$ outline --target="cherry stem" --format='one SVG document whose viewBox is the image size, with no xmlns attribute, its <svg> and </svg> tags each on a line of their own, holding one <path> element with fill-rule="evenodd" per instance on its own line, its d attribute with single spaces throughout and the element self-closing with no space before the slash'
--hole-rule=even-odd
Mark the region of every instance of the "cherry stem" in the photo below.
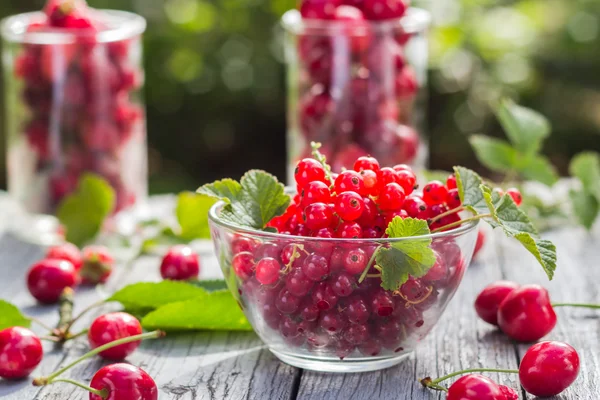
<svg viewBox="0 0 600 400">
<path fill-rule="evenodd" d="M 87 307 L 83 310 L 75 317 L 74 317 L 66 327 L 65 333 L 68 333 L 69 331 L 76 322 L 82 318 L 85 314 L 93 309 L 105 304 L 105 301 L 101 301 L 94 303 Z"/>
<path fill-rule="evenodd" d="M 39 336 L 40 340 L 49 341 L 55 343 L 59 343 L 60 341 L 60 339 L 55 336 Z"/>
<path fill-rule="evenodd" d="M 477 372 L 488 372 L 505 373 L 509 373 L 518 374 L 519 372 L 518 370 L 508 369 L 499 369 L 477 368 L 472 369 L 467 369 L 449 374 L 440 378 L 433 380 L 422 379 L 420 382 L 426 387 L 434 387 L 431 385 L 437 385 L 441 382 L 448 379 L 452 378 L 456 376 Z"/>
<path fill-rule="evenodd" d="M 84 329 L 78 333 L 73 335 L 69 335 L 63 340 L 65 341 L 77 339 L 77 338 L 85 335 L 88 333 L 89 329 L 85 328 L 87 329 Z"/>
<path fill-rule="evenodd" d="M 69 328 L 73 319 L 74 295 L 73 289 L 69 287 L 65 288 L 60 297 L 59 316 L 59 321 L 56 328 L 59 334 L 59 338 L 61 342 L 65 339 Z"/>
<path fill-rule="evenodd" d="M 466 222 L 475 221 L 483 218 L 492 217 L 492 215 L 490 214 L 479 214 L 472 217 L 460 220 L 446 225 L 433 230 L 431 233 L 436 233 L 452 228 L 459 226 Z"/>
<path fill-rule="evenodd" d="M 105 388 L 101 390 L 95 389 L 89 386 L 79 382 L 70 379 L 60 378 L 62 379 L 57 379 L 52 382 L 62 382 L 72 384 L 86 390 L 91 393 L 101 397 L 101 398 L 106 399 L 108 398 L 109 394 L 109 390 Z"/>
<path fill-rule="evenodd" d="M 554 303 L 553 302 L 552 307 L 572 307 L 583 308 L 600 309 L 600 304 L 580 303 Z"/>
<path fill-rule="evenodd" d="M 98 347 L 85 354 L 71 363 L 55 372 L 52 374 L 45 377 L 36 378 L 33 383 L 36 386 L 43 386 L 51 383 L 57 377 L 79 363 L 104 351 L 120 345 L 146 339 L 156 339 L 165 336 L 165 332 L 159 330 L 151 332 L 119 339 Z"/>
<path fill-rule="evenodd" d="M 33 322 L 37 324 L 41 327 L 48 330 L 49 332 L 53 334 L 55 330 L 55 329 L 46 324 L 42 321 L 35 317 L 27 316 L 26 318 Z"/>
<path fill-rule="evenodd" d="M 464 210 L 464 208 L 461 204 L 461 206 L 455 208 L 451 210 L 447 211 L 432 218 L 428 220 L 429 224 L 431 224 L 445 217 Z"/>
<path fill-rule="evenodd" d="M 379 245 L 375 250 L 366 265 L 364 270 L 359 278 L 358 283 L 362 283 L 367 276 L 372 264 L 376 257 L 377 253 L 383 246 L 384 245 Z"/>
</svg>

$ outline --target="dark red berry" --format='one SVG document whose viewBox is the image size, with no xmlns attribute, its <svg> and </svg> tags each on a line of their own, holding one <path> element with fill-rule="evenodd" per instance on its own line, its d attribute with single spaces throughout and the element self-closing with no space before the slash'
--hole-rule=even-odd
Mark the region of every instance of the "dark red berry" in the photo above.
<svg viewBox="0 0 600 400">
<path fill-rule="evenodd" d="M 94 284 L 103 283 L 107 281 L 111 274 L 114 266 L 114 259 L 107 248 L 103 246 L 88 246 L 83 249 L 83 264 L 79 273 L 82 279 L 83 283 Z"/>
<path fill-rule="evenodd" d="M 328 282 L 321 282 L 314 288 L 312 296 L 315 303 L 319 310 L 325 311 L 334 308 L 338 301 L 338 297 L 335 293 L 331 287 Z"/>
<path fill-rule="evenodd" d="M 355 288 L 357 284 L 356 280 L 353 276 L 346 274 L 340 274 L 333 278 L 331 286 L 333 291 L 337 296 L 342 297 L 347 297 L 351 295 Z"/>
<path fill-rule="evenodd" d="M 108 392 L 108 397 L 104 397 L 90 393 L 89 398 L 91 400 L 158 400 L 158 391 L 156 383 L 146 372 L 139 368 L 126 363 L 120 363 L 106 366 L 95 373 L 91 381 L 90 386 L 94 389 Z"/>
<path fill-rule="evenodd" d="M 366 266 L 368 261 L 367 254 L 363 249 L 359 248 L 352 248 L 347 250 L 346 250 L 343 256 L 343 264 L 346 271 L 351 275 L 356 275 L 362 273 Z"/>
<path fill-rule="evenodd" d="M 515 188 L 509 188 L 511 189 L 507 189 L 506 194 L 507 194 L 513 199 L 517 206 L 520 206 L 522 203 L 522 196 L 519 190 Z"/>
<path fill-rule="evenodd" d="M 361 226 L 357 223 L 348 221 L 341 224 L 337 229 L 336 234 L 338 238 L 349 239 L 356 239 L 362 237 L 362 230 Z"/>
<path fill-rule="evenodd" d="M 382 211 L 392 211 L 397 210 L 401 208 L 404 202 L 405 198 L 405 194 L 403 188 L 397 183 L 389 183 L 381 190 L 379 198 L 377 200 L 379 207 Z"/>
<path fill-rule="evenodd" d="M 299 187 L 305 187 L 309 183 L 315 181 L 319 181 L 327 183 L 325 170 L 321 164 L 314 159 L 310 158 L 306 158 L 301 160 L 296 167 L 294 175 L 296 182 Z M 323 0 L 323 2 L 329 1 L 331 0 Z"/>
<path fill-rule="evenodd" d="M 498 313 L 498 309 L 503 300 L 513 291 L 519 288 L 521 286 L 515 282 L 505 281 L 498 281 L 489 285 L 480 292 L 475 301 L 475 308 L 478 315 L 481 319 L 493 325 L 498 325 L 497 315 Z"/>
<path fill-rule="evenodd" d="M 429 205 L 434 205 L 441 204 L 445 202 L 447 198 L 448 191 L 444 185 L 444 184 L 439 181 L 430 181 L 423 189 L 423 200 Z"/>
<path fill-rule="evenodd" d="M 449 400 L 505 400 L 506 398 L 502 392 L 498 384 L 484 376 L 476 374 L 469 374 L 460 378 L 454 383 L 449 388 L 446 399 Z"/>
<path fill-rule="evenodd" d="M 361 323 L 362 324 L 353 324 L 349 326 L 343 334 L 343 338 L 348 342 L 354 345 L 358 345 L 366 342 L 369 338 L 369 330 L 367 326 Z"/>
<path fill-rule="evenodd" d="M 116 312 L 103 315 L 95 319 L 90 326 L 88 333 L 89 346 L 93 349 L 116 340 L 141 334 L 142 330 L 141 324 L 136 318 L 129 314 L 122 312 Z M 104 351 L 98 354 L 102 357 L 109 360 L 123 360 L 137 349 L 142 341 L 136 341 L 117 346 Z"/>
<path fill-rule="evenodd" d="M 259 244 L 253 239 L 242 236 L 237 235 L 233 238 L 231 247 L 234 255 L 238 253 L 245 252 L 253 252 L 257 248 Z"/>
<path fill-rule="evenodd" d="M 236 275 L 243 280 L 247 280 L 252 274 L 254 269 L 254 257 L 252 253 L 248 252 L 242 252 L 235 255 L 232 260 L 232 267 Z"/>
<path fill-rule="evenodd" d="M 71 262 L 76 270 L 77 272 L 81 269 L 83 261 L 82 258 L 81 253 L 78 247 L 71 243 L 65 243 L 60 245 L 54 246 L 48 249 L 46 256 L 47 259 L 56 259 L 63 260 Z"/>
<path fill-rule="evenodd" d="M 22 379 L 29 375 L 39 364 L 43 357 L 43 349 L 40 339 L 31 331 L 25 328 L 19 327 L 12 327 L 0 331 L 0 377 L 6 379 Z"/>
<path fill-rule="evenodd" d="M 351 191 L 345 191 L 347 192 L 340 193 L 337 197 L 335 205 L 335 210 L 339 217 L 346 221 L 354 221 L 360 218 L 363 212 L 364 208 L 364 203 L 362 197 L 358 193 Z"/>
<path fill-rule="evenodd" d="M 282 288 L 274 302 L 276 306 L 279 311 L 285 314 L 291 314 L 295 312 L 299 308 L 301 299 L 299 297 L 295 296 L 289 292 L 286 288 Z"/>
<path fill-rule="evenodd" d="M 367 19 L 372 20 L 383 20 L 399 18 L 403 16 L 406 10 L 406 6 L 403 0 L 365 0 L 363 4 L 363 10 Z"/>
<path fill-rule="evenodd" d="M 177 245 L 172 247 L 163 258 L 160 268 L 161 275 L 163 279 L 178 280 L 184 280 L 197 279 L 200 271 L 200 267 L 198 255 L 189 246 L 181 245 Z"/>
<path fill-rule="evenodd" d="M 319 322 L 319 326 L 326 331 L 331 334 L 336 334 L 342 331 L 342 330 L 347 324 L 341 317 L 340 313 L 334 310 L 323 313 L 321 317 Z"/>
<path fill-rule="evenodd" d="M 363 355 L 368 356 L 374 357 L 380 354 L 381 350 L 381 345 L 380 343 L 377 339 L 371 338 L 357 346 L 358 349 Z"/>
<path fill-rule="evenodd" d="M 256 278 L 261 284 L 266 285 L 271 285 L 275 283 L 279 280 L 279 276 L 281 268 L 281 264 L 277 260 L 273 258 L 268 257 L 264 258 L 257 262 L 255 268 Z"/>
<path fill-rule="evenodd" d="M 327 259 L 321 255 L 315 254 L 310 254 L 305 260 L 302 266 L 302 270 L 305 276 L 309 279 L 313 281 L 318 282 L 323 280 L 327 278 L 330 272 L 330 267 Z"/>
<path fill-rule="evenodd" d="M 375 202 L 369 197 L 365 197 L 363 200 L 364 207 L 362 213 L 360 217 L 357 221 L 361 226 L 372 226 L 378 213 L 378 210 Z"/>
<path fill-rule="evenodd" d="M 363 177 L 360 173 L 352 170 L 346 170 L 339 174 L 335 181 L 334 186 L 334 190 L 338 195 L 344 192 L 354 192 L 360 195 L 366 195 L 365 191 L 365 187 Z"/>
<path fill-rule="evenodd" d="M 383 291 L 378 291 L 374 296 L 371 301 L 371 308 L 373 314 L 381 317 L 385 317 L 389 316 L 393 313 L 394 309 L 394 302 L 389 292 Z"/>
<path fill-rule="evenodd" d="M 354 296 L 349 299 L 343 311 L 345 315 L 349 322 L 353 324 L 363 324 L 367 322 L 370 316 L 370 312 L 368 307 L 365 301 L 360 297 Z"/>
<path fill-rule="evenodd" d="M 333 211 L 327 204 L 323 203 L 315 203 L 306 207 L 304 211 L 304 219 L 306 227 L 311 230 L 315 231 L 326 228 L 330 226 L 333 220 L 334 216 Z"/>
<path fill-rule="evenodd" d="M 314 282 L 306 277 L 300 268 L 295 268 L 288 274 L 285 281 L 285 285 L 289 292 L 296 296 L 301 297 L 306 295 L 310 290 L 313 286 Z"/>
<path fill-rule="evenodd" d="M 371 170 L 375 172 L 379 171 L 380 167 L 379 162 L 375 158 L 367 156 L 363 156 L 358 158 L 354 164 L 353 170 L 357 172 L 360 172 L 364 170 Z"/>
<path fill-rule="evenodd" d="M 30 292 L 39 302 L 47 304 L 57 303 L 64 289 L 68 287 L 75 287 L 78 281 L 75 268 L 70 262 L 63 260 L 45 259 L 32 266 L 28 273 L 27 280 L 28 288 Z"/>
<path fill-rule="evenodd" d="M 427 204 L 423 200 L 422 198 L 413 194 L 407 197 L 404 202 L 402 207 L 407 213 L 409 217 L 413 218 L 424 219 L 428 218 L 427 208 Z"/>
</svg>

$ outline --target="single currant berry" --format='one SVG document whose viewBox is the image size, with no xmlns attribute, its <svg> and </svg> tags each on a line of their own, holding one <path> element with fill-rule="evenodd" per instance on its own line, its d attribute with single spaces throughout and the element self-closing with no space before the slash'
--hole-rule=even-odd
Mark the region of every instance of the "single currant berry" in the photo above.
<svg viewBox="0 0 600 400">
<path fill-rule="evenodd" d="M 110 276 L 112 272 L 114 264 L 114 259 L 107 248 L 103 246 L 89 246 L 83 249 L 83 264 L 80 273 L 83 283 L 92 284 L 105 283 Z"/>
<path fill-rule="evenodd" d="M 260 260 L 256 265 L 256 278 L 261 284 L 266 285 L 271 285 L 275 283 L 279 280 L 279 276 L 281 269 L 281 264 L 277 260 L 273 258 L 268 257 Z"/>
<path fill-rule="evenodd" d="M 331 193 L 329 187 L 324 182 L 318 181 L 313 181 L 304 186 L 300 194 L 301 196 L 301 205 L 304 207 L 316 203 L 329 203 L 331 200 Z"/>
<path fill-rule="evenodd" d="M 389 183 L 381 190 L 379 198 L 377 200 L 379 207 L 382 211 L 392 211 L 397 210 L 401 208 L 404 202 L 405 198 L 405 194 L 403 188 L 397 183 Z"/>
<path fill-rule="evenodd" d="M 327 258 L 317 254 L 310 254 L 305 260 L 302 266 L 302 271 L 307 278 L 313 281 L 318 282 L 326 279 L 329 275 L 330 271 L 330 267 Z"/>
<path fill-rule="evenodd" d="M 428 219 L 427 209 L 428 209 L 427 205 L 422 198 L 413 194 L 407 197 L 404 202 L 402 207 L 407 213 L 409 217 L 413 218 L 422 219 Z"/>
<path fill-rule="evenodd" d="M 386 224 L 388 225 L 395 219 L 393 218 L 399 217 L 402 219 L 409 218 L 408 213 L 404 210 L 394 210 L 396 211 L 392 211 L 386 212 L 384 213 Z"/>
<path fill-rule="evenodd" d="M 342 273 L 333 278 L 331 285 L 333 291 L 337 296 L 342 297 L 347 297 L 351 295 L 355 288 L 357 284 L 356 280 L 353 276 L 346 274 Z"/>
<path fill-rule="evenodd" d="M 475 309 L 479 317 L 486 322 L 493 325 L 498 325 L 497 315 L 499 307 L 503 300 L 512 292 L 520 287 L 520 285 L 514 282 L 506 281 L 498 281 L 489 285 L 480 292 L 475 301 Z"/>
<path fill-rule="evenodd" d="M 334 238 L 335 236 L 335 231 L 331 228 L 327 227 L 329 228 L 323 228 L 313 232 L 313 237 L 326 238 Z"/>
<path fill-rule="evenodd" d="M 446 186 L 448 190 L 457 189 L 457 182 L 456 177 L 454 174 L 450 174 L 452 175 L 449 175 L 446 181 Z"/>
<path fill-rule="evenodd" d="M 428 183 L 423 189 L 423 200 L 429 205 L 435 205 L 444 203 L 446 200 L 448 191 L 442 182 L 435 180 Z"/>
<path fill-rule="evenodd" d="M 339 174 L 334 183 L 334 190 L 338 195 L 344 192 L 354 192 L 360 195 L 366 195 L 365 191 L 365 187 L 363 178 L 361 174 L 355 171 L 351 170 L 346 170 Z"/>
<path fill-rule="evenodd" d="M 311 230 L 315 231 L 329 227 L 332 223 L 334 219 L 333 211 L 327 204 L 318 202 L 320 203 L 315 203 L 308 206 L 304 209 L 303 219 L 307 228 Z"/>
<path fill-rule="evenodd" d="M 363 7 L 365 17 L 370 20 L 385 20 L 403 17 L 406 10 L 406 5 L 404 1 L 400 0 L 364 0 Z"/>
<path fill-rule="evenodd" d="M 275 300 L 275 304 L 277 308 L 281 313 L 288 314 L 293 314 L 299 308 L 301 299 L 299 297 L 295 296 L 291 293 L 285 288 L 282 288 Z"/>
<path fill-rule="evenodd" d="M 499 307 L 497 317 L 499 326 L 503 332 L 513 339 L 522 342 L 531 342 L 539 340 L 550 332 L 556 326 L 557 318 L 553 308 L 550 302 L 550 298 L 547 290 L 539 285 L 524 285 L 508 294 Z"/>
<path fill-rule="evenodd" d="M 253 239 L 246 237 L 237 235 L 233 238 L 231 246 L 233 254 L 244 252 L 252 252 L 258 247 L 258 243 Z"/>
<path fill-rule="evenodd" d="M 364 185 L 365 189 L 365 193 L 372 196 L 376 196 L 379 190 L 377 173 L 372 170 L 364 170 L 360 172 L 360 173 L 363 178 Z"/>
<path fill-rule="evenodd" d="M 139 320 L 129 314 L 122 312 L 115 312 L 102 315 L 94 320 L 91 325 L 88 332 L 88 340 L 91 348 L 93 349 L 114 341 L 120 339 L 142 334 L 142 328 Z M 124 359 L 135 351 L 141 343 L 141 340 L 124 344 L 102 351 L 99 355 L 106 359 L 116 361 Z"/>
<path fill-rule="evenodd" d="M 356 221 L 362 226 L 372 226 L 374 223 L 378 213 L 377 205 L 371 198 L 367 197 L 362 199 L 364 206 L 361 216 Z"/>
<path fill-rule="evenodd" d="M 97 371 L 93 377 L 90 384 L 91 388 L 101 392 L 101 394 L 90 393 L 90 400 L 158 400 L 158 389 L 154 380 L 143 369 L 124 363 L 119 363 L 106 366 Z"/>
<path fill-rule="evenodd" d="M 396 172 L 399 181 L 398 182 L 403 189 L 406 195 L 412 194 L 415 189 L 417 178 L 415 174 L 410 170 L 401 170 Z"/>
<path fill-rule="evenodd" d="M 200 272 L 199 256 L 189 246 L 181 245 L 176 245 L 171 248 L 163 258 L 160 268 L 160 272 L 163 279 L 178 280 L 184 280 L 197 279 Z"/>
<path fill-rule="evenodd" d="M 40 303 L 51 304 L 58 302 L 58 301 L 64 289 L 68 287 L 76 287 L 78 280 L 76 270 L 70 262 L 63 260 L 45 259 L 32 266 L 28 273 L 27 280 L 27 285 L 30 292 Z"/>
<path fill-rule="evenodd" d="M 254 255 L 250 252 L 242 252 L 235 255 L 232 260 L 232 267 L 236 275 L 243 280 L 247 280 L 252 274 L 254 269 Z"/>
<path fill-rule="evenodd" d="M 452 384 L 448 390 L 446 400 L 505 400 L 506 398 L 498 384 L 484 376 L 476 374 L 470 374 L 462 377 Z"/>
<path fill-rule="evenodd" d="M 81 253 L 78 247 L 71 243 L 66 242 L 60 245 L 54 246 L 49 248 L 46 254 L 45 259 L 56 259 L 63 260 L 71 262 L 76 270 L 77 272 L 81 269 L 83 262 L 82 258 Z"/>
<path fill-rule="evenodd" d="M 400 180 L 396 172 L 393 168 L 385 167 L 379 170 L 377 174 L 378 174 L 378 183 L 380 190 L 388 184 L 391 183 L 399 183 Z"/>
<path fill-rule="evenodd" d="M 520 206 L 522 203 L 522 195 L 520 191 L 518 189 L 514 188 L 511 188 L 507 190 L 506 193 L 507 194 L 513 199 L 517 206 Z"/>
<path fill-rule="evenodd" d="M 354 323 L 347 328 L 343 334 L 343 338 L 348 342 L 354 345 L 359 345 L 365 342 L 369 339 L 369 328 L 362 323 L 358 324 L 359 323 Z"/>
<path fill-rule="evenodd" d="M 391 295 L 387 292 L 383 291 L 378 291 L 374 296 L 371 301 L 372 314 L 381 317 L 388 317 L 393 313 L 395 305 Z"/>
<path fill-rule="evenodd" d="M 363 324 L 367 322 L 370 316 L 370 311 L 368 307 L 366 302 L 359 296 L 352 296 L 346 304 L 343 312 L 350 323 L 355 324 Z M 354 343 L 353 341 L 350 342 Z"/>
<path fill-rule="evenodd" d="M 311 158 L 305 158 L 298 163 L 295 170 L 294 175 L 296 183 L 299 187 L 305 187 L 309 183 L 315 181 L 320 181 L 327 184 L 325 168 L 316 160 Z"/>
<path fill-rule="evenodd" d="M 437 254 L 435 263 L 429 270 L 426 275 L 422 279 L 423 281 L 429 283 L 445 283 L 449 276 L 449 269 L 444 258 Z"/>
<path fill-rule="evenodd" d="M 354 275 L 361 274 L 365 268 L 367 264 L 368 260 L 366 252 L 360 248 L 352 248 L 345 251 L 342 259 L 344 268 L 350 275 Z"/>
<path fill-rule="evenodd" d="M 354 164 L 353 170 L 357 172 L 360 172 L 364 170 L 371 170 L 375 172 L 379 171 L 380 165 L 378 161 L 373 157 L 367 156 L 363 156 L 358 158 Z"/>
<path fill-rule="evenodd" d="M 300 268 L 294 268 L 286 277 L 285 286 L 289 292 L 296 296 L 301 297 L 307 295 L 312 288 L 314 283 L 306 277 Z"/>
<path fill-rule="evenodd" d="M 344 239 L 356 239 L 362 237 L 362 230 L 361 226 L 357 223 L 348 221 L 341 224 L 338 228 L 336 232 L 336 237 Z"/>
<path fill-rule="evenodd" d="M 457 208 L 461 206 L 461 201 L 458 189 L 451 189 L 447 191 L 446 203 L 449 209 L 453 209 Z"/>
<path fill-rule="evenodd" d="M 336 199 L 335 208 L 336 213 L 345 221 L 354 221 L 360 218 L 363 212 L 364 208 L 364 203 L 362 197 L 358 193 L 351 191 L 347 191 L 339 194 Z"/>
<path fill-rule="evenodd" d="M 313 291 L 312 296 L 314 303 L 320 311 L 326 311 L 334 308 L 338 301 L 338 297 L 335 293 L 331 287 L 328 282 L 320 282 Z"/>
<path fill-rule="evenodd" d="M 43 349 L 40 339 L 31 331 L 25 328 L 19 327 L 12 327 L 0 331 L 0 377 L 6 379 L 22 379 L 29 375 L 39 364 L 43 357 Z"/>
<path fill-rule="evenodd" d="M 522 386 L 529 393 L 539 397 L 548 397 L 555 396 L 561 393 L 571 385 L 576 379 L 578 375 L 580 366 L 580 360 L 577 352 L 573 347 L 565 343 L 550 341 L 535 344 L 528 350 L 521 361 L 519 369 L 519 378 Z"/>
<path fill-rule="evenodd" d="M 319 326 L 324 330 L 330 334 L 336 334 L 342 331 L 347 323 L 342 319 L 341 314 L 334 310 L 323 313 L 319 321 Z"/>
</svg>

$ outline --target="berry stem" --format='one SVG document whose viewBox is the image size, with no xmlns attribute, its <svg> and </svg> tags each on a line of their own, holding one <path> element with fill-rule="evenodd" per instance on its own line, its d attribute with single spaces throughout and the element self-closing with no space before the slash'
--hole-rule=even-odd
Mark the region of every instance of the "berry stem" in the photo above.
<svg viewBox="0 0 600 400">
<path fill-rule="evenodd" d="M 379 245 L 377 249 L 375 249 L 375 250 L 370 258 L 367 263 L 364 270 L 359 278 L 358 283 L 362 283 L 367 276 L 370 269 L 371 264 L 373 263 L 376 257 L 377 253 L 382 247 L 384 245 Z"/>
<path fill-rule="evenodd" d="M 84 329 L 78 333 L 73 335 L 69 335 L 64 339 L 65 341 L 77 339 L 77 338 L 85 335 L 88 333 L 89 329 L 85 328 L 87 329 Z"/>
<path fill-rule="evenodd" d="M 60 298 L 59 313 L 59 321 L 56 328 L 59 335 L 60 342 L 63 342 L 68 333 L 69 328 L 73 319 L 74 296 L 74 292 L 72 288 L 66 287 L 62 293 Z"/>
<path fill-rule="evenodd" d="M 89 386 L 79 382 L 70 379 L 60 378 L 62 379 L 57 379 L 52 382 L 62 382 L 72 384 L 86 390 L 91 393 L 96 395 L 99 396 L 104 399 L 108 398 L 109 394 L 109 390 L 105 388 L 101 390 L 95 389 Z"/>
<path fill-rule="evenodd" d="M 81 319 L 86 313 L 93 309 L 105 304 L 105 301 L 101 301 L 94 303 L 87 307 L 83 310 L 76 316 L 72 319 L 66 328 L 65 333 L 68 333 L 69 331 L 77 321 Z"/>
<path fill-rule="evenodd" d="M 428 220 L 428 223 L 431 224 L 445 217 L 464 210 L 464 208 L 461 204 L 461 206 L 455 208 L 438 215 Z"/>
<path fill-rule="evenodd" d="M 600 309 L 600 304 L 582 303 L 554 303 L 553 302 L 552 307 L 572 307 L 583 308 Z"/>
<path fill-rule="evenodd" d="M 54 379 L 72 367 L 83 361 L 92 357 L 104 351 L 117 346 L 128 343 L 146 339 L 156 339 L 165 336 L 165 332 L 159 330 L 151 332 L 119 339 L 98 347 L 85 354 L 71 363 L 48 376 L 36 378 L 33 382 L 34 386 L 43 386 L 52 383 Z"/>
<path fill-rule="evenodd" d="M 492 215 L 490 214 L 479 214 L 472 217 L 460 220 L 446 225 L 433 230 L 431 233 L 436 233 L 452 228 L 459 226 L 466 222 L 475 221 L 483 218 L 492 217 Z"/>
<path fill-rule="evenodd" d="M 367 276 L 365 277 L 370 278 L 381 278 L 382 275 L 380 274 L 367 274 Z"/>
<path fill-rule="evenodd" d="M 472 369 L 467 369 L 452 373 L 439 378 L 434 380 L 427 378 L 421 379 L 420 381 L 423 386 L 430 388 L 439 389 L 438 384 L 443 381 L 452 378 L 456 376 L 462 375 L 470 373 L 481 372 L 511 373 L 518 374 L 519 372 L 518 370 L 508 369 L 500 369 L 478 368 Z"/>
<path fill-rule="evenodd" d="M 47 330 L 51 333 L 53 334 L 55 330 L 55 329 L 46 324 L 42 321 L 35 317 L 27 316 L 26 318 L 33 322 L 37 324 L 41 327 Z"/>
<path fill-rule="evenodd" d="M 321 143 L 313 142 L 311 142 L 312 154 L 315 159 L 322 165 L 325 170 L 325 176 L 332 186 L 333 186 L 334 182 L 331 175 L 331 167 L 327 164 L 326 159 L 326 157 L 318 150 L 322 147 Z"/>
</svg>

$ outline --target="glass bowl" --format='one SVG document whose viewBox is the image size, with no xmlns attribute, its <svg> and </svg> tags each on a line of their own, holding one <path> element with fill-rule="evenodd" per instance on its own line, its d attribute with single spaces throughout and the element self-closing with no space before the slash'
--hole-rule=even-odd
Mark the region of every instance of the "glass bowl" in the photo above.
<svg viewBox="0 0 600 400">
<path fill-rule="evenodd" d="M 304 369 L 329 372 L 360 372 L 378 370 L 396 365 L 406 358 L 435 325 L 455 293 L 471 260 L 477 235 L 477 222 L 469 223 L 450 231 L 417 237 L 394 239 L 336 239 L 301 237 L 254 230 L 237 226 L 223 220 L 219 215 L 225 203 L 219 202 L 212 207 L 209 214 L 211 233 L 218 259 L 229 288 L 255 331 L 274 354 L 285 363 Z M 389 246 L 402 242 L 406 245 L 428 242 L 436 254 L 436 262 L 422 278 L 411 278 L 397 291 L 387 291 L 380 287 L 381 281 L 376 270 L 372 268 L 366 278 L 358 283 L 362 272 L 379 246 Z M 257 280 L 256 273 L 259 262 L 259 269 L 268 264 L 279 266 L 279 273 L 274 275 L 273 284 L 263 285 Z"/>
</svg>

